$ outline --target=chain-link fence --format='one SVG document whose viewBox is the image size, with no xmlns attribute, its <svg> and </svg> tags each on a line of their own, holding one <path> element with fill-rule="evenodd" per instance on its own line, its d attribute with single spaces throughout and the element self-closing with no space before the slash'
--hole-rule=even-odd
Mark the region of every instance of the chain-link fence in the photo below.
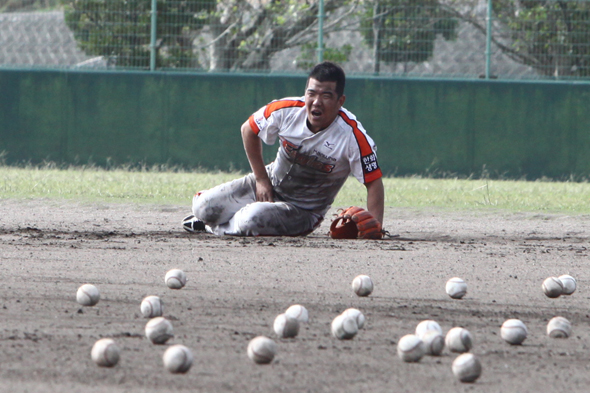
<svg viewBox="0 0 590 393">
<path fill-rule="evenodd" d="M 349 74 L 425 77 L 586 79 L 590 76 L 590 2 L 586 0 L 260 0 L 62 0 L 56 5 L 54 0 L 0 0 L 0 67 L 45 67 L 222 72 L 303 73 L 320 58 L 340 62 Z M 50 8 L 47 12 L 32 10 Z"/>
</svg>

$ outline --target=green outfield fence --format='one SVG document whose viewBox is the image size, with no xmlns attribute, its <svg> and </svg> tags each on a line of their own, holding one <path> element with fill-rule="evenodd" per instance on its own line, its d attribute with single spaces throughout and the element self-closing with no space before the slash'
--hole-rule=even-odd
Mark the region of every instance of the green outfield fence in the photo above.
<svg viewBox="0 0 590 393">
<path fill-rule="evenodd" d="M 252 112 L 274 98 L 303 93 L 306 79 L 302 76 L 124 72 L 46 71 L 5 70 L 0 72 L 0 150 L 6 163 L 43 162 L 86 164 L 93 163 L 103 166 L 144 163 L 149 165 L 162 163 L 190 167 L 249 170 L 240 135 L 240 126 Z M 386 175 L 422 174 L 519 178 L 564 178 L 574 174 L 576 179 L 590 176 L 590 85 L 567 82 L 494 81 L 478 80 L 430 80 L 407 78 L 369 78 L 351 77 L 346 84 L 346 106 L 355 113 L 377 143 L 379 163 Z M 276 155 L 276 145 L 264 150 L 267 163 Z"/>
<path fill-rule="evenodd" d="M 0 67 L 18 68 L 25 67 L 119 70 L 302 74 L 318 59 L 334 60 L 342 63 L 349 74 L 386 76 L 524 79 L 587 79 L 590 74 L 590 2 L 585 0 L 209 0 L 0 0 Z"/>
</svg>

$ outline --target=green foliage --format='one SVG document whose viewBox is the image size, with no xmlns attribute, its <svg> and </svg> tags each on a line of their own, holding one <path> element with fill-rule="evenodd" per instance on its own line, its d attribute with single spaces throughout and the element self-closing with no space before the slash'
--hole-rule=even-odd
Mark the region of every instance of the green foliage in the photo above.
<svg viewBox="0 0 590 393">
<path fill-rule="evenodd" d="M 301 46 L 301 51 L 296 60 L 297 66 L 300 69 L 309 70 L 317 63 L 317 51 L 318 47 L 317 43 L 306 43 Z M 352 50 L 352 45 L 346 44 L 338 48 L 326 47 L 325 46 L 323 54 L 323 59 L 327 61 L 332 61 L 341 64 L 345 63 L 348 60 Z"/>
<path fill-rule="evenodd" d="M 0 0 L 0 13 L 9 12 L 19 12 L 34 11 L 55 9 L 59 7 L 60 0 Z"/>
<path fill-rule="evenodd" d="M 446 40 L 452 40 L 456 38 L 457 20 L 441 6 L 437 0 L 375 0 L 364 2 L 364 7 L 361 16 L 361 29 L 365 42 L 372 48 L 377 42 L 377 54 L 380 60 L 386 63 L 424 62 L 432 56 L 436 35 L 441 34 Z"/>
<path fill-rule="evenodd" d="M 498 0 L 493 3 L 496 18 L 510 28 L 513 42 L 509 48 L 519 61 L 534 68 L 545 75 L 561 76 L 584 77 L 590 76 L 590 1 L 552 1 L 530 0 L 519 1 L 511 0 Z"/>
<path fill-rule="evenodd" d="M 62 0 L 65 10 L 65 21 L 74 34 L 81 49 L 90 55 L 105 56 L 110 62 L 119 67 L 149 67 L 151 20 L 151 0 Z M 192 47 L 192 33 L 202 28 L 208 19 L 208 12 L 215 8 L 216 0 L 198 0 L 172 1 L 158 0 L 157 5 L 158 18 L 157 27 L 157 46 L 156 67 L 193 67 L 196 63 L 196 56 Z"/>
</svg>

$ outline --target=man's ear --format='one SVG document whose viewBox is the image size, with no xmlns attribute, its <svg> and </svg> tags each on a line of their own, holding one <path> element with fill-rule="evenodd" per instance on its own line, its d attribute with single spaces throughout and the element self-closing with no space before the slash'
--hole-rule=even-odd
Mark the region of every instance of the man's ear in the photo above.
<svg viewBox="0 0 590 393">
<path fill-rule="evenodd" d="M 340 107 L 342 107 L 343 106 L 346 99 L 346 96 L 344 94 L 339 98 L 338 102 Z"/>
</svg>

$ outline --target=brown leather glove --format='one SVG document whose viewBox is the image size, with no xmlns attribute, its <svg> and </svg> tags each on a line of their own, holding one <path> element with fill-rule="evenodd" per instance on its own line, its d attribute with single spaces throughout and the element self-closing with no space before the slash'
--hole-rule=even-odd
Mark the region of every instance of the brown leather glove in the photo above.
<svg viewBox="0 0 590 393">
<path fill-rule="evenodd" d="M 359 238 L 364 239 L 382 239 L 383 235 L 382 225 L 370 212 L 360 207 L 353 206 L 340 212 L 337 218 L 332 223 L 330 227 L 330 236 L 334 239 L 355 239 Z"/>
</svg>

